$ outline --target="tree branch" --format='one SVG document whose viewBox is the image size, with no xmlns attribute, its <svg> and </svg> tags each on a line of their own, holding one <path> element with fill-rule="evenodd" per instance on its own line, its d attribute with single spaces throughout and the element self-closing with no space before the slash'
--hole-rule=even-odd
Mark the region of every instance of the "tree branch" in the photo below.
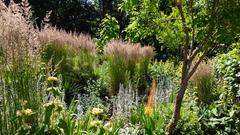
<svg viewBox="0 0 240 135">
<path fill-rule="evenodd" d="M 189 72 L 187 79 L 189 80 L 196 70 L 199 65 L 207 54 L 208 52 L 208 50 L 205 50 L 202 55 L 201 55 L 197 61 L 193 66 L 193 67 Z"/>
<path fill-rule="evenodd" d="M 179 11 L 181 17 L 183 30 L 186 36 L 185 39 L 185 43 L 183 49 L 183 62 L 182 75 L 182 79 L 183 81 L 186 76 L 187 76 L 189 67 L 188 57 L 189 49 L 189 41 L 190 39 L 188 29 L 186 25 L 186 20 L 183 10 L 182 4 L 182 0 L 176 1 L 178 0 L 175 0 L 177 7 Z"/>
<path fill-rule="evenodd" d="M 195 49 L 192 53 L 189 59 L 189 61 L 192 61 L 204 46 L 206 46 L 206 45 L 209 41 L 211 38 L 209 37 L 214 37 L 216 35 L 217 31 L 216 30 L 213 34 L 211 33 L 207 34 L 209 35 L 205 37 L 204 42 Z"/>
</svg>

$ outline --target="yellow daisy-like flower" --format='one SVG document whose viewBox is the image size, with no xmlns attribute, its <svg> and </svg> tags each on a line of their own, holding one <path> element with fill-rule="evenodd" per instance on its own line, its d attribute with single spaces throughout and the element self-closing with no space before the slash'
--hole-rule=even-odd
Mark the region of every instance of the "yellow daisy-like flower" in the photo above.
<svg viewBox="0 0 240 135">
<path fill-rule="evenodd" d="M 93 108 L 92 110 L 92 114 L 97 115 L 102 114 L 103 113 L 103 109 L 97 108 Z"/>
<path fill-rule="evenodd" d="M 152 116 L 153 114 L 153 107 L 149 106 L 146 106 L 145 109 L 145 115 Z"/>
<path fill-rule="evenodd" d="M 27 116 L 29 116 L 33 114 L 32 110 L 30 109 L 26 109 L 25 111 L 24 109 L 24 114 Z"/>
<path fill-rule="evenodd" d="M 58 78 L 56 77 L 50 76 L 50 78 L 49 76 L 47 80 L 50 81 L 58 81 Z"/>
</svg>

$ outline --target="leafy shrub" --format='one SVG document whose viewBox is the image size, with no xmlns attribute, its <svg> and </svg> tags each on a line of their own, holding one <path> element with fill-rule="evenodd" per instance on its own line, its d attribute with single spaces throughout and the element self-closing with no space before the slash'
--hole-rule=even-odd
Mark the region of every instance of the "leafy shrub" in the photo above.
<svg viewBox="0 0 240 135">
<path fill-rule="evenodd" d="M 236 96 L 240 96 L 240 50 L 238 49 L 233 49 L 233 50 L 226 54 L 222 54 L 217 61 L 216 68 L 217 72 L 222 78 L 228 82 L 231 88 L 233 94 L 236 98 Z"/>
<path fill-rule="evenodd" d="M 118 38 L 119 36 L 120 30 L 120 26 L 119 28 L 118 22 L 115 17 L 109 16 L 111 15 L 106 15 L 106 16 L 102 21 L 100 25 L 100 30 L 99 35 L 97 48 L 99 53 L 103 53 L 104 46 L 111 40 L 115 38 Z"/>
<path fill-rule="evenodd" d="M 156 60 L 153 64 L 149 65 L 149 69 L 148 73 L 152 79 L 159 80 L 166 78 L 169 79 L 177 78 L 179 73 L 178 72 L 175 67 L 173 63 L 169 62 L 156 62 Z"/>
<path fill-rule="evenodd" d="M 199 119 L 202 124 L 202 128 L 205 133 L 205 134 L 218 135 L 226 135 L 239 134 L 240 126 L 239 127 L 240 119 L 240 112 L 239 105 L 235 104 L 234 105 L 232 101 L 231 103 L 231 96 L 228 95 L 228 90 L 225 91 L 225 92 L 221 94 L 218 101 L 216 101 L 210 106 L 206 109 L 204 111 L 200 117 L 200 119 Z"/>
<path fill-rule="evenodd" d="M 167 101 L 165 100 L 172 101 L 173 101 L 175 96 L 174 91 L 178 89 L 178 85 L 179 85 L 178 81 L 180 80 L 180 75 L 177 69 L 172 62 L 166 61 L 168 62 L 154 62 L 153 64 L 149 65 L 148 76 L 149 74 L 150 78 L 155 79 L 157 83 L 156 94 L 156 98 L 157 102 L 162 101 Z"/>
<path fill-rule="evenodd" d="M 201 123 L 198 122 L 198 115 L 196 113 L 191 110 L 188 110 L 191 108 L 186 107 L 182 107 L 181 113 L 180 115 L 181 117 L 178 123 L 177 127 L 174 132 L 174 134 L 183 135 L 187 134 L 192 135 L 199 135 L 203 134 L 203 132 L 201 128 Z"/>
</svg>

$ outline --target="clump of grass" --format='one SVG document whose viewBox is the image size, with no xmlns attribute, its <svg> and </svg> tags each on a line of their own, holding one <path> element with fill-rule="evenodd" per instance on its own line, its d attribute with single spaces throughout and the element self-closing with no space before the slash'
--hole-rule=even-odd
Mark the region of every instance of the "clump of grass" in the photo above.
<svg viewBox="0 0 240 135">
<path fill-rule="evenodd" d="M 23 121 L 29 123 L 34 131 L 38 124 L 38 118 L 41 107 L 44 85 L 44 77 L 41 73 L 39 61 L 39 51 L 40 45 L 38 39 L 38 31 L 34 29 L 34 27 L 30 20 L 31 17 L 29 3 L 25 0 L 19 6 L 11 1 L 9 7 L 4 6 L 3 1 L 0 1 L 0 6 L 2 7 L 0 11 L 0 48 L 1 52 L 0 61 L 0 98 L 1 96 L 0 103 L 1 108 L 0 111 L 0 128 L 1 134 L 14 134 L 17 132 L 18 128 L 22 126 L 23 120 L 16 121 L 16 118 L 19 113 L 16 112 L 19 110 L 27 110 L 27 112 L 34 112 L 34 114 L 29 116 L 29 118 Z M 24 108 L 23 105 L 23 101 L 24 103 Z"/>
<path fill-rule="evenodd" d="M 121 41 L 117 40 L 119 41 L 114 40 L 109 43 L 104 49 L 104 54 L 107 58 L 108 63 L 109 83 L 110 89 L 110 93 L 114 95 L 118 92 L 119 88 L 119 84 L 123 84 L 125 85 L 130 82 L 131 83 L 135 83 L 137 87 L 136 89 L 140 87 L 139 82 L 146 79 L 145 77 L 147 73 L 148 64 L 153 57 L 154 56 L 154 52 L 152 47 L 142 47 L 138 44 L 134 44 Z M 132 82 L 128 81 L 131 80 Z"/>
<path fill-rule="evenodd" d="M 43 50 L 42 57 L 44 62 L 52 61 L 52 67 L 56 69 L 57 73 L 62 75 L 64 88 L 66 89 L 66 103 L 70 103 L 73 97 L 78 95 L 80 93 L 86 93 L 83 87 L 87 87 L 89 80 L 96 80 L 97 76 L 95 72 L 95 69 L 97 65 L 97 57 L 95 51 L 95 42 L 91 39 L 89 35 L 83 34 L 79 34 L 72 32 L 67 32 L 63 30 L 58 29 L 54 27 L 46 27 L 39 33 L 40 42 L 43 46 Z"/>
<path fill-rule="evenodd" d="M 214 78 L 214 74 L 213 67 L 210 61 L 206 63 L 201 63 L 199 66 L 199 67 L 192 77 L 191 80 L 193 83 L 193 85 L 195 88 L 196 95 L 200 104 L 210 104 L 213 99 L 214 92 L 216 84 L 216 82 Z"/>
</svg>

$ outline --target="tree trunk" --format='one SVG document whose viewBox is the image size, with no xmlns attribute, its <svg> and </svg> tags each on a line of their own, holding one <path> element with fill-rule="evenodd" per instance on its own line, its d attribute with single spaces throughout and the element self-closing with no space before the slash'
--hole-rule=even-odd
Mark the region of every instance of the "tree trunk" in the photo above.
<svg viewBox="0 0 240 135">
<path fill-rule="evenodd" d="M 181 105 L 184 95 L 188 85 L 188 80 L 186 76 L 184 80 L 183 79 L 180 87 L 180 89 L 177 94 L 176 99 L 174 110 L 170 123 L 167 125 L 166 129 L 167 133 L 172 134 L 173 131 L 177 125 L 177 123 L 179 119 L 180 115 Z"/>
</svg>

